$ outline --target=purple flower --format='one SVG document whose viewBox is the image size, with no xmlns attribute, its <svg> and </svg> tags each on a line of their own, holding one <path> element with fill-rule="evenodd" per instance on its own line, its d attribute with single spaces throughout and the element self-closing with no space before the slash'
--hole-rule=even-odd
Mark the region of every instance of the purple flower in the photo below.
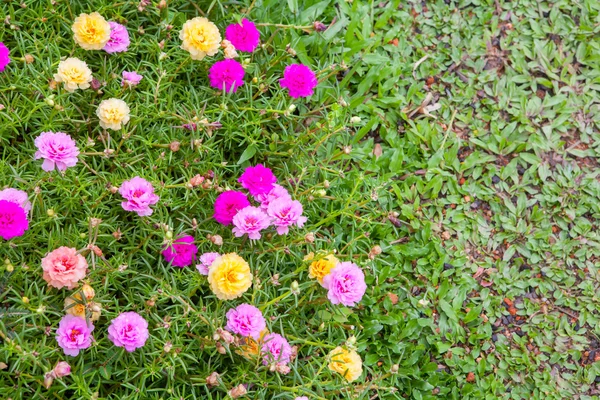
<svg viewBox="0 0 600 400">
<path fill-rule="evenodd" d="M 196 256 L 198 249 L 194 242 L 194 238 L 188 235 L 177 239 L 172 245 L 166 246 L 162 253 L 167 262 L 171 262 L 172 265 L 182 268 L 190 265 L 196 260 Z"/>
<path fill-rule="evenodd" d="M 56 334 L 56 339 L 59 345 L 63 350 L 65 354 L 73 357 L 78 355 L 81 349 L 85 349 L 90 347 L 92 339 L 91 334 L 95 327 L 90 323 L 89 326 L 84 318 L 68 314 L 61 319 Z"/>
<path fill-rule="evenodd" d="M 118 52 L 122 52 L 126 51 L 130 43 L 129 35 L 126 27 L 122 25 L 115 22 L 110 21 L 109 24 L 111 29 L 109 41 L 106 44 L 103 49 L 109 54 Z"/>
<path fill-rule="evenodd" d="M 278 184 L 274 184 L 272 189 L 267 193 L 265 193 L 254 196 L 254 198 L 257 202 L 261 203 L 261 207 L 263 210 L 267 210 L 270 203 L 275 200 L 281 198 L 285 198 L 292 199 L 288 192 L 285 188 Z"/>
<path fill-rule="evenodd" d="M 23 191 L 16 189 L 12 188 L 8 188 L 0 191 L 0 200 L 5 200 L 16 204 L 22 207 L 26 214 L 30 212 L 32 206 L 30 201 L 29 201 L 27 193 Z"/>
<path fill-rule="evenodd" d="M 240 304 L 240 305 L 229 310 L 226 315 L 227 321 L 226 329 L 231 332 L 238 334 L 244 337 L 251 337 L 258 340 L 262 331 L 266 328 L 266 322 L 260 310 L 254 306 L 249 304 Z"/>
<path fill-rule="evenodd" d="M 121 86 L 123 87 L 130 88 L 135 86 L 138 85 L 143 78 L 143 76 L 134 71 L 133 72 L 123 71 L 122 74 L 123 80 L 122 78 Z"/>
<path fill-rule="evenodd" d="M 216 258 L 220 256 L 220 254 L 216 252 L 209 252 L 202 254 L 200 257 L 200 264 L 196 265 L 196 267 L 201 274 L 204 275 L 208 275 L 209 269 L 212 264 Z"/>
<path fill-rule="evenodd" d="M 10 50 L 3 44 L 5 43 L 0 42 L 0 72 L 4 71 L 6 66 L 10 63 L 10 57 L 9 59 Z"/>
<path fill-rule="evenodd" d="M 108 337 L 116 347 L 124 347 L 126 351 L 131 352 L 138 348 L 141 348 L 149 337 L 148 324 L 145 319 L 135 312 L 124 312 L 110 322 L 111 324 L 108 329 Z"/>
<path fill-rule="evenodd" d="M 286 67 L 284 71 L 284 78 L 280 80 L 280 85 L 284 88 L 289 88 L 289 94 L 292 98 L 307 97 L 312 95 L 314 89 L 317 85 L 318 81 L 313 71 L 307 66 L 300 64 L 293 64 Z"/>
<path fill-rule="evenodd" d="M 240 237 L 247 233 L 250 240 L 256 240 L 261 238 L 260 231 L 269 227 L 270 221 L 267 214 L 259 208 L 251 206 L 248 206 L 238 212 L 233 219 L 234 228 L 232 230 L 236 237 Z"/>
<path fill-rule="evenodd" d="M 0 200 L 0 236 L 5 240 L 9 240 L 15 237 L 22 236 L 28 228 L 29 223 L 26 212 L 20 205 L 10 201 L 4 200 Z"/>
<path fill-rule="evenodd" d="M 279 334 L 275 333 L 270 333 L 264 337 L 261 347 L 261 351 L 263 358 L 263 364 L 268 365 L 272 363 L 283 364 L 287 364 L 291 360 L 292 350 L 287 340 Z"/>
<path fill-rule="evenodd" d="M 75 166 L 78 160 L 79 151 L 74 140 L 68 134 L 61 132 L 43 132 L 33 141 L 38 150 L 35 154 L 35 159 L 43 158 L 42 170 L 50 172 L 56 168 L 60 171 L 64 171 L 69 167 Z"/>
<path fill-rule="evenodd" d="M 250 205 L 246 195 L 244 193 L 237 191 L 225 191 L 216 198 L 214 206 L 214 217 L 216 221 L 223 225 L 228 225 L 232 223 L 234 217 L 238 211 Z"/>
<path fill-rule="evenodd" d="M 225 89 L 226 92 L 231 93 L 235 93 L 238 87 L 242 86 L 244 82 L 243 80 L 245 73 L 244 69 L 238 61 L 231 59 L 226 59 L 217 62 L 211 66 L 208 76 L 212 87 L 221 90 Z"/>
<path fill-rule="evenodd" d="M 156 204 L 159 200 L 159 195 L 154 194 L 154 190 L 151 184 L 143 178 L 136 176 L 130 180 L 123 182 L 118 192 L 127 200 L 121 203 L 124 210 L 129 211 L 135 211 L 140 216 L 149 216 L 154 212 L 149 206 Z"/>
<path fill-rule="evenodd" d="M 251 166 L 246 168 L 238 180 L 238 181 L 243 187 L 249 191 L 252 196 L 256 196 L 269 193 L 272 190 L 277 179 L 270 169 L 261 164 L 259 164 L 253 167 Z"/>
<path fill-rule="evenodd" d="M 230 41 L 237 50 L 245 52 L 253 52 L 259 44 L 260 38 L 260 33 L 254 23 L 244 18 L 241 22 L 241 24 L 231 24 L 226 29 L 225 36 L 228 41 Z"/>
<path fill-rule="evenodd" d="M 302 204 L 298 201 L 287 198 L 279 198 L 270 203 L 267 210 L 268 215 L 272 218 L 272 222 L 277 228 L 277 234 L 282 235 L 289 233 L 289 226 L 296 225 L 301 228 L 307 220 L 307 217 L 302 216 L 303 210 Z"/>
<path fill-rule="evenodd" d="M 342 304 L 346 306 L 353 306 L 360 302 L 367 288 L 364 275 L 361 269 L 355 264 L 351 262 L 340 262 L 323 279 L 323 285 L 328 291 L 328 297 L 332 304 Z"/>
</svg>

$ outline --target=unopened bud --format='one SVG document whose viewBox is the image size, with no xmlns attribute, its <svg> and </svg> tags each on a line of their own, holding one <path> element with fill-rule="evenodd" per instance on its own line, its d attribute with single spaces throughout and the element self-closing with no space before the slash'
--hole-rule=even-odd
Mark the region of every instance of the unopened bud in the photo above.
<svg viewBox="0 0 600 400">
<path fill-rule="evenodd" d="M 169 147 L 172 152 L 177 152 L 180 148 L 180 142 L 176 141 L 172 142 L 171 142 Z"/>
<path fill-rule="evenodd" d="M 43 386 L 47 389 L 48 389 L 52 386 L 54 378 L 53 373 L 51 372 L 49 372 L 44 375 L 44 377 Z"/>
<path fill-rule="evenodd" d="M 173 232 L 170 230 L 168 230 L 165 234 L 166 238 L 170 240 L 173 238 Z"/>
<path fill-rule="evenodd" d="M 398 373 L 399 369 L 399 365 L 397 364 L 393 364 L 395 365 L 392 365 L 391 369 L 391 373 L 395 374 Z"/>
<path fill-rule="evenodd" d="M 14 266 L 12 264 L 8 264 L 7 266 L 6 264 L 6 271 L 9 272 L 9 273 L 14 271 Z"/>
<path fill-rule="evenodd" d="M 102 87 L 102 83 L 97 79 L 95 78 L 94 77 L 90 83 L 90 88 L 95 91 L 97 91 Z"/>
<path fill-rule="evenodd" d="M 86 299 L 88 300 L 92 300 L 95 296 L 95 292 L 93 288 L 88 284 L 84 284 L 82 287 L 82 292 Z"/>
<path fill-rule="evenodd" d="M 352 146 L 348 145 L 343 147 L 343 152 L 346 154 L 350 154 L 352 149 Z"/>
<path fill-rule="evenodd" d="M 163 349 L 163 350 L 165 353 L 169 353 L 171 351 L 172 347 L 172 343 L 169 341 L 168 341 L 164 344 Z"/>
<path fill-rule="evenodd" d="M 352 336 L 348 338 L 347 342 L 346 342 L 348 346 L 354 346 L 356 342 L 356 337 L 354 336 Z"/>
<path fill-rule="evenodd" d="M 61 361 L 57 363 L 52 372 L 54 376 L 54 377 L 59 378 L 70 375 L 71 371 L 71 367 L 68 363 L 64 361 Z"/>
<path fill-rule="evenodd" d="M 361 122 L 361 118 L 357 116 L 353 116 L 352 118 L 351 116 L 350 123 L 355 124 L 357 124 Z"/>
<path fill-rule="evenodd" d="M 167 3 L 166 0 L 161 0 L 157 6 L 158 9 L 163 9 L 167 7 Z"/>
<path fill-rule="evenodd" d="M 212 235 L 210 238 L 211 242 L 216 245 L 219 246 L 223 245 L 223 240 L 221 236 L 219 235 Z"/>
<path fill-rule="evenodd" d="M 247 392 L 245 385 L 241 384 L 231 389 L 228 393 L 233 399 L 235 399 L 243 396 L 248 393 Z"/>
<path fill-rule="evenodd" d="M 291 292 L 296 295 L 300 293 L 299 285 L 298 281 L 293 281 L 291 285 Z"/>
<path fill-rule="evenodd" d="M 23 57 L 25 58 L 25 62 L 28 64 L 30 64 L 34 62 L 34 58 L 31 54 L 27 54 Z"/>
<path fill-rule="evenodd" d="M 212 372 L 206 379 L 206 384 L 210 387 L 214 387 L 219 385 L 219 381 L 220 375 L 216 372 Z"/>
<path fill-rule="evenodd" d="M 47 211 L 47 215 L 50 217 L 54 217 L 55 215 L 55 211 L 52 209 L 48 209 Z"/>
<path fill-rule="evenodd" d="M 319 21 L 315 21 L 313 24 L 315 31 L 319 32 L 323 32 L 323 31 L 327 30 L 327 26 L 326 25 Z"/>
<path fill-rule="evenodd" d="M 227 351 L 225 347 L 219 342 L 216 343 L 216 348 L 219 353 L 224 355 L 225 353 L 226 355 Z"/>
<path fill-rule="evenodd" d="M 304 238 L 307 243 L 314 243 L 315 239 L 315 234 L 312 232 L 308 232 L 305 236 Z"/>
<path fill-rule="evenodd" d="M 296 106 L 295 104 L 291 104 L 288 108 L 288 111 L 291 113 L 295 111 L 296 110 Z"/>
</svg>

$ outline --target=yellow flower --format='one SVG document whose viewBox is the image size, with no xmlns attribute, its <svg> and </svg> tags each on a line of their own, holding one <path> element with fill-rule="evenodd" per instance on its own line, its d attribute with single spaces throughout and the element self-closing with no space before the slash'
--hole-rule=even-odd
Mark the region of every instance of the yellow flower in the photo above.
<svg viewBox="0 0 600 400">
<path fill-rule="evenodd" d="M 360 356 L 355 350 L 348 350 L 338 346 L 329 353 L 329 357 L 330 361 L 328 366 L 330 370 L 341 374 L 348 382 L 352 382 L 360 377 L 362 373 L 362 361 Z"/>
<path fill-rule="evenodd" d="M 309 277 L 317 279 L 322 286 L 323 283 L 323 278 L 330 273 L 330 271 L 340 262 L 337 258 L 332 255 L 329 255 L 324 258 L 312 262 L 309 267 Z"/>
<path fill-rule="evenodd" d="M 122 124 L 126 124 L 130 118 L 130 109 L 124 101 L 114 98 L 103 100 L 98 107 L 96 113 L 100 120 L 100 124 L 102 128 L 116 130 L 121 129 Z"/>
<path fill-rule="evenodd" d="M 230 253 L 218 257 L 212 264 L 209 270 L 208 280 L 212 291 L 220 300 L 230 300 L 241 296 L 252 285 L 252 275 L 248 263 L 241 257 L 235 253 Z"/>
<path fill-rule="evenodd" d="M 221 42 L 221 36 L 216 25 L 204 17 L 197 17 L 187 21 L 184 25 L 180 33 L 180 38 L 182 42 L 181 48 L 189 52 L 193 60 L 201 60 L 207 55 L 212 56 L 218 52 Z"/>
<path fill-rule="evenodd" d="M 69 314 L 80 317 L 85 318 L 86 312 L 86 308 L 81 299 L 81 295 L 78 293 L 71 297 L 67 297 L 64 302 L 64 307 L 67 314 Z"/>
<path fill-rule="evenodd" d="M 92 300 L 95 296 L 95 292 L 93 288 L 89 285 L 88 284 L 84 284 L 82 287 L 82 292 L 86 298 L 88 300 Z"/>
<path fill-rule="evenodd" d="M 103 49 L 110 38 L 111 29 L 109 24 L 99 13 L 95 12 L 94 13 L 88 14 L 82 13 L 76 18 L 71 28 L 74 34 L 74 41 L 86 50 L 99 50 Z"/>
<path fill-rule="evenodd" d="M 86 89 L 89 87 L 92 80 L 92 72 L 85 62 L 77 58 L 70 57 L 59 63 L 57 72 L 54 76 L 55 81 L 64 83 L 64 88 L 69 92 L 73 92 L 77 89 Z"/>
<path fill-rule="evenodd" d="M 252 360 L 256 359 L 260 354 L 261 350 L 261 346 L 263 338 L 270 332 L 265 328 L 260 334 L 259 340 L 257 341 L 250 337 L 246 337 L 241 339 L 241 343 L 239 347 L 236 351 L 236 353 L 247 359 Z"/>
</svg>

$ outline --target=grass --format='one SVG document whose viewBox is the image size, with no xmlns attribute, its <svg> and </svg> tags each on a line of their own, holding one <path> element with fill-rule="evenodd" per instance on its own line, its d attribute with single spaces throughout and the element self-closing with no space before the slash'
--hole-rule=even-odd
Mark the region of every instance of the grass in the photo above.
<svg viewBox="0 0 600 400">
<path fill-rule="evenodd" d="M 13 399 L 168 399 L 225 398 L 228 390 L 241 383 L 250 384 L 248 399 L 326 398 L 395 399 L 599 399 L 599 251 L 598 227 L 600 192 L 598 181 L 600 7 L 596 1 L 481 0 L 406 2 L 267 1 L 239 3 L 171 1 L 162 10 L 151 4 L 141 13 L 135 1 L 60 2 L 52 6 L 48 1 L 0 2 L 0 17 L 5 21 L 0 38 L 12 51 L 13 62 L 0 79 L 0 185 L 21 188 L 33 196 L 32 224 L 25 236 L 0 244 L 0 254 L 14 269 L 4 267 L 0 290 L 1 384 Z M 262 307 L 272 331 L 283 332 L 300 351 L 289 375 L 278 375 L 233 353 L 219 354 L 211 337 L 234 302 L 216 301 L 200 274 L 169 267 L 159 255 L 165 235 L 164 226 L 194 235 L 202 251 L 236 251 L 248 260 L 260 281 L 242 299 Z M 74 374 L 43 389 L 43 374 L 64 357 L 50 332 L 57 326 L 67 291 L 48 288 L 41 278 L 39 259 L 60 245 L 82 248 L 90 242 L 89 218 L 103 219 L 96 242 L 107 262 L 99 261 L 88 275 L 104 310 L 95 332 L 97 343 L 71 362 Z M 194 174 L 213 174 L 214 186 L 232 187 L 245 165 L 265 162 L 304 205 L 309 220 L 304 229 L 250 245 L 210 219 L 216 189 L 185 188 Z M 249 57 L 246 82 L 235 95 L 219 94 L 208 86 L 206 72 L 212 61 L 189 62 L 177 36 L 184 21 L 203 12 L 222 29 L 244 13 L 261 25 L 263 46 Z M 354 261 L 367 272 L 368 291 L 361 304 L 353 309 L 329 305 L 321 288 L 307 276 L 306 254 L 336 250 L 340 259 Z M 126 22 L 133 41 L 128 53 L 113 56 L 76 48 L 69 29 L 74 17 L 84 11 L 98 11 L 108 19 Z M 34 159 L 33 139 L 44 130 L 65 131 L 75 137 L 84 155 L 65 175 L 44 173 Z M 118 312 L 136 310 L 150 322 L 151 338 L 144 350 L 129 354 L 111 346 L 104 331 Z M 161 198 L 151 217 L 141 219 L 120 209 L 120 197 L 108 189 L 137 174 L 152 182 Z M 73 55 L 85 60 L 103 85 L 101 92 L 53 90 L 48 84 L 61 57 Z M 361 379 L 350 386 L 327 369 L 325 353 L 354 335 L 366 369 Z M 284 66 L 299 61 L 318 71 L 320 82 L 314 97 L 294 102 L 277 85 Z M 110 96 L 124 99 L 131 107 L 133 120 L 104 147 L 95 113 L 97 103 Z M 134 91 L 119 88 L 121 70 L 138 70 L 145 78 Z M 204 118 L 223 127 L 189 132 L 180 126 Z M 214 370 L 222 374 L 222 385 L 208 389 L 204 379 Z M 206 235 L 222 235 L 223 248 L 215 247 Z M 313 21 L 323 21 L 329 29 L 315 32 Z M 289 292 L 293 281 L 299 282 L 300 294 Z M 305 240 L 308 231 L 317 236 L 313 244 Z M 24 63 L 26 53 L 36 57 L 32 64 Z M 169 149 L 174 141 L 181 142 L 179 151 Z M 374 256 L 372 247 L 381 246 L 383 253 Z"/>
</svg>

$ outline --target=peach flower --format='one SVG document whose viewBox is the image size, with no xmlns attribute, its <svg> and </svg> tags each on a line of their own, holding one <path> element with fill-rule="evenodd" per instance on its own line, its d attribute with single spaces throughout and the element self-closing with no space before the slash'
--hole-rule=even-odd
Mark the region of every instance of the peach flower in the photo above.
<svg viewBox="0 0 600 400">
<path fill-rule="evenodd" d="M 76 249 L 62 246 L 47 254 L 42 260 L 43 278 L 49 285 L 59 289 L 65 287 L 72 289 L 77 286 L 77 282 L 85 277 L 88 266 L 86 259 L 77 253 Z"/>
</svg>

